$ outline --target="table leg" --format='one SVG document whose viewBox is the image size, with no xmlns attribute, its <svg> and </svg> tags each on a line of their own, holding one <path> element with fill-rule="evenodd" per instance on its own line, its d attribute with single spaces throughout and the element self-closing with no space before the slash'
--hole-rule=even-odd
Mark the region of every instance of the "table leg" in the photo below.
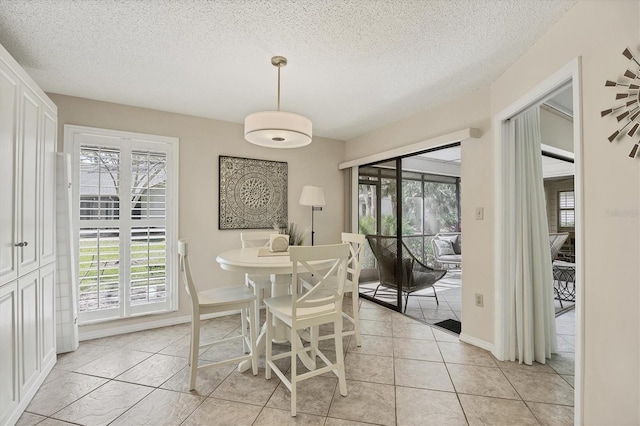
<svg viewBox="0 0 640 426">
<path fill-rule="evenodd" d="M 299 350 L 298 355 L 305 367 L 313 371 L 316 367 L 316 362 L 315 358 L 310 357 L 307 352 L 301 352 L 304 346 L 301 338 L 295 332 L 293 337 L 290 329 L 283 324 L 287 342 L 298 345 Z M 266 351 L 266 322 L 262 327 L 256 342 L 256 350 L 258 356 Z M 246 360 L 239 363 L 238 368 L 238 372 L 243 372 L 251 368 L 251 360 Z"/>
<path fill-rule="evenodd" d="M 304 347 L 301 337 L 296 333 L 292 333 L 290 329 L 281 321 L 274 317 L 274 337 L 273 342 L 279 344 L 290 342 L 297 345 L 300 350 L 297 354 L 307 369 L 312 370 L 316 369 L 316 362 L 315 357 L 310 357 L 308 353 L 300 351 Z M 271 277 L 272 284 L 271 297 L 276 297 L 290 294 L 291 275 L 287 274 L 272 274 Z M 256 342 L 256 349 L 258 356 L 266 351 L 266 322 L 262 327 Z M 239 373 L 248 370 L 251 366 L 251 360 L 246 360 L 239 363 L 238 368 Z"/>
<path fill-rule="evenodd" d="M 261 328 L 261 329 L 256 342 L 256 351 L 258 356 L 265 352 L 266 346 L 266 322 Z M 238 365 L 238 371 L 243 372 L 251 368 L 251 360 L 243 360 Z"/>
</svg>

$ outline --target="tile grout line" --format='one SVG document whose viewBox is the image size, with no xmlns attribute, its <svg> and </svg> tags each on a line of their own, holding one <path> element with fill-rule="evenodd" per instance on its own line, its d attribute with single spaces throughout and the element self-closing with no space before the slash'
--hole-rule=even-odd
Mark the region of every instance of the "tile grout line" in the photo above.
<svg viewBox="0 0 640 426">
<path fill-rule="evenodd" d="M 116 376 L 112 378 L 99 376 L 92 374 L 79 372 L 62 368 L 60 370 L 69 374 L 74 374 L 97 378 L 106 380 L 107 381 L 94 389 L 80 396 L 51 415 L 46 417 L 36 413 L 31 413 L 48 419 L 58 420 L 53 416 L 70 405 L 108 384 L 109 382 L 126 383 L 153 389 L 145 396 L 109 422 L 114 422 L 143 402 L 156 390 L 165 390 L 180 394 L 194 395 L 193 393 L 172 389 L 166 389 L 161 387 L 182 372 L 184 368 L 188 369 L 188 365 L 180 369 L 172 374 L 161 383 L 156 386 L 124 381 L 117 378 L 119 377 L 132 369 L 149 360 L 154 355 L 161 355 L 170 356 L 173 358 L 185 359 L 184 357 L 173 354 L 163 354 L 160 352 L 179 341 L 190 334 L 186 333 L 165 346 L 153 352 L 141 351 L 137 349 L 127 348 L 133 351 L 144 352 L 151 355 L 142 360 L 121 372 Z M 452 379 L 448 364 L 463 365 L 474 365 L 461 362 L 446 363 L 442 352 L 441 343 L 447 344 L 456 342 L 439 341 L 435 335 L 434 330 L 441 331 L 430 324 L 426 324 L 416 320 L 415 324 L 420 324 L 427 325 L 430 329 L 434 340 L 426 339 L 416 339 L 412 337 L 396 337 L 410 340 L 431 341 L 436 343 L 442 362 L 445 366 L 449 379 L 453 386 L 454 392 L 440 391 L 433 389 L 426 389 L 433 391 L 451 393 L 455 393 L 458 403 L 461 408 L 467 422 L 469 422 L 466 412 L 460 400 L 460 395 L 468 395 L 458 391 Z M 395 344 L 396 335 L 398 331 L 394 329 L 394 324 L 403 324 L 403 321 L 395 321 L 395 317 L 381 318 L 376 315 L 376 318 L 369 320 L 377 322 L 384 323 L 391 321 L 391 336 L 384 336 L 370 335 L 368 336 L 386 338 L 391 337 L 392 356 L 383 358 L 391 358 L 393 374 L 394 398 L 395 411 L 394 416 L 397 425 L 398 422 L 398 387 L 402 387 L 397 384 L 395 369 L 396 365 Z M 196 406 L 182 422 L 186 422 L 208 399 L 218 399 L 211 396 L 236 370 L 232 368 L 211 391 L 208 395 L 197 395 L 202 397 L 202 401 Z M 508 368 L 504 368 L 499 365 L 495 365 L 491 368 L 498 368 L 502 375 L 513 388 L 520 399 L 526 406 L 531 415 L 539 422 L 541 422 L 531 409 L 530 403 L 537 403 L 534 401 L 525 401 L 520 393 L 511 382 L 505 373 Z M 264 411 L 268 404 L 280 385 L 279 383 L 269 395 L 264 404 L 253 404 L 261 407 L 260 411 L 253 422 L 255 425 L 257 420 Z M 333 394 L 327 410 L 326 415 L 318 417 L 324 417 L 324 425 L 328 421 L 330 411 L 335 402 L 334 398 L 338 384 L 337 380 L 333 388 Z M 349 352 L 350 342 L 356 338 L 348 337 L 348 341 L 343 348 L 347 353 L 342 355 L 345 357 L 350 353 L 356 355 L 379 356 L 375 354 L 367 354 L 356 352 Z M 564 382 L 571 386 L 567 379 L 563 377 L 554 367 L 550 366 L 553 372 L 528 372 L 531 373 L 553 375 L 561 377 Z M 512 399 L 499 397 L 492 397 L 484 395 L 467 394 L 472 396 L 513 401 L 517 401 Z M 538 402 L 542 404 L 550 406 L 573 407 L 570 405 L 556 404 L 545 402 Z M 365 380 L 351 380 L 364 383 L 385 384 L 377 382 L 369 382 Z M 231 335 L 237 331 L 239 327 L 227 332 L 226 335 Z M 406 386 L 404 387 L 415 389 L 424 389 L 426 388 Z M 93 360 L 75 368 L 80 368 L 96 360 Z M 282 411 L 287 411 L 277 408 L 273 408 Z M 306 413 L 305 414 L 317 415 L 318 414 Z M 103 346 L 105 347 L 114 348 L 111 346 Z M 444 299 L 448 305 L 448 300 Z M 290 371 L 290 365 L 287 371 Z M 238 402 L 232 400 L 227 401 Z"/>
</svg>

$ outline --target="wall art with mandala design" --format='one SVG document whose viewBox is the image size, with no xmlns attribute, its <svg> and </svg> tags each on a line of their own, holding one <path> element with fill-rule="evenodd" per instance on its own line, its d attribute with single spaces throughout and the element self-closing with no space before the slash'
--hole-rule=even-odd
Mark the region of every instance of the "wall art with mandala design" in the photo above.
<svg viewBox="0 0 640 426">
<path fill-rule="evenodd" d="M 226 156 L 219 156 L 219 229 L 262 229 L 273 228 L 274 224 L 285 227 L 288 222 L 288 163 Z"/>
</svg>

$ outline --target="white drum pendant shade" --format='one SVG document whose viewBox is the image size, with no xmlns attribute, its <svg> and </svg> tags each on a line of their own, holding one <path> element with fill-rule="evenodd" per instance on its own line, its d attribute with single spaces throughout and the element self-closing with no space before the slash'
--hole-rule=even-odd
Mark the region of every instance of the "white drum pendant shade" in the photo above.
<svg viewBox="0 0 640 426">
<path fill-rule="evenodd" d="M 258 145 L 273 148 L 294 148 L 306 146 L 312 142 L 312 123 L 310 119 L 304 116 L 293 113 L 281 111 L 263 111 L 250 114 L 245 119 L 244 131 L 245 139 L 249 142 Z"/>
<path fill-rule="evenodd" d="M 310 119 L 304 116 L 293 113 L 280 111 L 280 68 L 287 65 L 287 59 L 282 56 L 275 56 L 271 58 L 271 63 L 278 69 L 277 111 L 264 111 L 250 114 L 245 119 L 244 135 L 247 141 L 256 145 L 272 148 L 294 148 L 306 146 L 312 142 L 312 123 Z"/>
</svg>

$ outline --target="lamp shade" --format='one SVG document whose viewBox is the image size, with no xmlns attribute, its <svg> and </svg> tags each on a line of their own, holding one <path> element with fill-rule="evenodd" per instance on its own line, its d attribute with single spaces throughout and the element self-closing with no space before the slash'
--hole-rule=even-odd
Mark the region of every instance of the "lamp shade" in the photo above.
<svg viewBox="0 0 640 426">
<path fill-rule="evenodd" d="M 256 145 L 273 148 L 294 148 L 306 146 L 311 143 L 312 137 L 312 124 L 311 120 L 304 116 L 293 113 L 281 111 L 263 111 L 250 114 L 245 119 L 244 134 L 247 141 Z"/>
<path fill-rule="evenodd" d="M 325 201 L 324 192 L 322 187 L 314 186 L 304 186 L 301 194 L 299 204 L 309 206 L 325 206 Z"/>
</svg>

